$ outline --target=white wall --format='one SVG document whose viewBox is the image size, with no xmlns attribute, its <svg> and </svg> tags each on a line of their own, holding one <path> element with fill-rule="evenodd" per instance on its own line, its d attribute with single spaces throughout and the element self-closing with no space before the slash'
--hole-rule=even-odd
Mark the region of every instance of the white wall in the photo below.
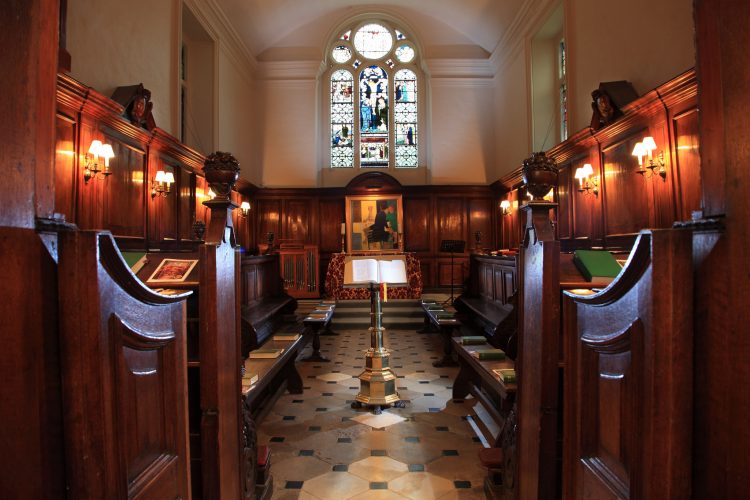
<svg viewBox="0 0 750 500">
<path fill-rule="evenodd" d="M 241 177 L 257 185 L 260 183 L 261 175 L 260 163 L 257 154 L 257 138 L 258 106 L 253 85 L 247 71 L 243 71 L 230 55 L 223 44 L 221 44 L 218 61 L 218 124 L 216 149 L 222 151 L 229 151 L 240 161 Z"/>
<path fill-rule="evenodd" d="M 602 2 L 598 0 L 567 0 L 566 16 L 569 70 L 571 132 L 575 132 L 589 125 L 592 113 L 590 92 L 598 87 L 599 82 L 625 80 L 632 82 L 638 94 L 642 95 L 695 65 L 694 32 L 692 13 L 692 0 L 630 0 L 626 2 Z"/>
<path fill-rule="evenodd" d="M 175 1 L 131 0 L 127 2 L 113 0 L 68 0 L 67 33 L 67 50 L 71 53 L 72 63 L 71 76 L 107 96 L 111 95 L 116 87 L 141 83 L 152 92 L 153 114 L 157 126 L 174 135 L 180 134 L 177 124 L 173 117 L 177 102 L 175 94 L 177 58 L 174 42 L 177 36 L 177 10 L 179 5 Z"/>
<path fill-rule="evenodd" d="M 492 108 L 496 120 L 495 129 L 495 142 L 496 146 L 495 165 L 495 176 L 489 180 L 492 182 L 518 167 L 524 158 L 528 157 L 530 153 L 530 142 L 529 135 L 530 127 L 528 110 L 529 106 L 528 96 L 529 84 L 527 79 L 526 58 L 525 50 L 520 49 L 501 68 L 495 79 L 495 100 Z"/>
<path fill-rule="evenodd" d="M 431 80 L 431 152 L 430 177 L 433 184 L 481 184 L 492 182 L 494 149 L 492 103 L 493 99 L 491 81 L 479 79 L 453 79 L 448 78 Z"/>
<path fill-rule="evenodd" d="M 299 80 L 266 80 L 259 83 L 259 98 L 262 103 L 260 130 L 261 136 L 260 150 L 262 170 L 262 186 L 267 187 L 316 187 L 318 182 L 318 157 L 316 103 L 316 81 L 309 79 Z"/>
</svg>

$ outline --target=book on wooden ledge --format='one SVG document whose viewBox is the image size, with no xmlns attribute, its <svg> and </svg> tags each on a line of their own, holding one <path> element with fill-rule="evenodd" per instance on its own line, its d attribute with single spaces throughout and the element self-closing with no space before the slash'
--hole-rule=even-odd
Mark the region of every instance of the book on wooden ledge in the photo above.
<svg viewBox="0 0 750 500">
<path fill-rule="evenodd" d="M 428 306 L 427 304 L 427 309 L 431 311 L 443 311 L 444 309 L 444 307 L 442 305 L 438 304 L 429 304 Z"/>
<path fill-rule="evenodd" d="M 607 279 L 610 281 L 619 274 L 622 268 L 610 252 L 602 250 L 575 250 L 573 258 L 573 262 L 586 280 L 590 282 L 596 279 Z"/>
<path fill-rule="evenodd" d="M 276 341 L 294 341 L 300 338 L 300 335 L 296 333 L 285 333 L 281 332 L 273 335 L 272 339 Z"/>
<path fill-rule="evenodd" d="M 352 259 L 345 262 L 344 285 L 361 285 L 386 283 L 390 285 L 401 286 L 407 286 L 407 280 L 405 260 L 403 257 L 368 259 Z"/>
<path fill-rule="evenodd" d="M 508 384 L 516 384 L 516 374 L 514 369 L 493 369 L 493 371 L 503 383 Z"/>
<path fill-rule="evenodd" d="M 487 350 L 475 351 L 471 351 L 470 354 L 474 357 L 480 360 L 501 360 L 505 359 L 506 355 L 504 351 L 500 349 L 485 349 Z"/>
<path fill-rule="evenodd" d="M 318 320 L 325 319 L 328 315 L 328 313 L 319 313 L 313 312 L 309 314 L 308 315 L 305 319 L 310 320 Z"/>
<path fill-rule="evenodd" d="M 455 312 L 441 311 L 437 311 L 433 313 L 437 319 L 455 319 Z"/>
<path fill-rule="evenodd" d="M 486 344 L 486 338 L 483 336 L 463 336 L 459 338 L 462 345 L 482 345 Z"/>
<path fill-rule="evenodd" d="M 259 378 L 259 374 L 257 373 L 253 373 L 255 374 L 249 374 L 244 376 L 242 380 L 242 385 L 248 387 L 253 385 L 257 382 Z"/>
<path fill-rule="evenodd" d="M 284 350 L 283 348 L 269 348 L 265 349 L 258 349 L 251 351 L 248 356 L 249 359 L 271 359 L 276 358 L 282 354 Z"/>
</svg>

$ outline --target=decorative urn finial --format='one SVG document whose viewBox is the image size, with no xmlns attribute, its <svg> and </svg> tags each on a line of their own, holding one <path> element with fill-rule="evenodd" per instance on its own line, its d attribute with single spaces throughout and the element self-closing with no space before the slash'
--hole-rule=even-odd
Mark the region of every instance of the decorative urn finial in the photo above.
<svg viewBox="0 0 750 500">
<path fill-rule="evenodd" d="M 541 199 L 554 187 L 558 185 L 558 171 L 555 160 L 546 156 L 544 152 L 534 152 L 530 157 L 524 160 L 522 169 L 524 181 L 528 192 L 536 199 Z"/>
<path fill-rule="evenodd" d="M 232 188 L 238 179 L 240 170 L 239 162 L 231 153 L 218 151 L 209 155 L 204 162 L 203 170 L 208 184 L 216 195 L 215 200 L 225 201 L 229 201 Z"/>
</svg>

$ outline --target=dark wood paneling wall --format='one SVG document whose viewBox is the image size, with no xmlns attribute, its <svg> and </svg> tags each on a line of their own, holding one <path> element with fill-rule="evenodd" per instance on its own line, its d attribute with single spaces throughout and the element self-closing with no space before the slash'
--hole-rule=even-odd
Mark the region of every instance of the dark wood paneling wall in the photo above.
<svg viewBox="0 0 750 500">
<path fill-rule="evenodd" d="M 632 245 L 638 231 L 646 227 L 661 228 L 670 227 L 675 220 L 689 220 L 692 211 L 701 209 L 698 134 L 697 82 L 694 71 L 690 70 L 636 100 L 624 108 L 624 116 L 609 126 L 594 132 L 586 128 L 546 153 L 557 160 L 560 171 L 559 186 L 556 193 L 558 234 L 564 248 L 579 245 L 575 240 L 585 239 L 587 244 L 615 246 Z M 646 179 L 637 174 L 637 158 L 631 155 L 635 143 L 650 135 L 654 137 L 658 151 L 663 151 L 666 164 L 667 177 L 664 181 L 658 176 Z M 503 218 L 500 247 L 517 248 L 522 234 L 516 211 L 518 207 L 512 207 L 513 213 Z M 575 170 L 586 163 L 591 164 L 599 184 L 599 196 L 578 192 L 579 183 L 574 177 Z M 500 181 L 508 199 L 524 203 L 526 198 L 521 187 L 521 173 L 519 169 Z"/>
<path fill-rule="evenodd" d="M 76 223 L 81 229 L 105 229 L 111 231 L 122 247 L 143 249 L 160 246 L 162 242 L 195 244 L 196 240 L 192 224 L 197 220 L 205 222 L 207 209 L 201 204 L 208 199 L 208 191 L 201 169 L 205 159 L 203 155 L 189 148 L 159 128 L 149 131 L 133 125 L 122 116 L 123 108 L 113 101 L 66 75 L 58 75 L 57 90 L 55 188 L 55 212 L 64 215 L 67 221 Z M 111 144 L 115 155 L 110 161 L 111 175 L 105 178 L 100 174 L 85 184 L 83 176 L 88 148 L 95 138 Z M 175 182 L 168 196 L 151 196 L 151 182 L 158 170 L 173 172 Z M 250 231 L 246 219 L 236 210 L 234 216 L 239 244 L 248 249 Z M 243 198 L 234 192 L 232 200 L 239 205 Z"/>
<path fill-rule="evenodd" d="M 403 217 L 405 251 L 416 253 L 421 263 L 425 286 L 449 285 L 451 275 L 450 254 L 439 252 L 441 239 L 455 239 L 467 241 L 466 252 L 454 256 L 454 283 L 461 284 L 468 276 L 468 256 L 474 245 L 474 231 L 482 231 L 482 247 L 496 248 L 498 236 L 497 225 L 497 196 L 493 188 L 485 186 L 404 186 L 388 184 L 388 193 L 399 192 L 403 195 L 404 212 Z M 340 225 L 344 220 L 345 198 L 347 194 L 382 193 L 377 188 L 367 191 L 351 187 L 338 189 L 261 189 L 243 192 L 254 204 L 252 225 L 254 229 L 252 246 L 266 242 L 266 232 L 273 231 L 277 239 L 293 238 L 307 244 L 314 244 L 320 246 L 320 262 L 321 282 L 325 275 L 331 254 L 341 251 Z"/>
</svg>

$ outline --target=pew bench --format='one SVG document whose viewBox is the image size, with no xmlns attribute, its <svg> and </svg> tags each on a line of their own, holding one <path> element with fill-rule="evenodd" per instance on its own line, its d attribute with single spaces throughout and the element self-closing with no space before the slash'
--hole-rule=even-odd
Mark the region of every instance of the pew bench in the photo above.
<svg viewBox="0 0 750 500">
<path fill-rule="evenodd" d="M 288 315 L 292 314 L 297 306 L 296 299 L 289 296 L 269 296 L 250 304 L 243 305 L 241 309 L 242 335 L 242 353 L 245 358 L 250 351 L 257 349 L 267 341 L 287 320 Z"/>
<path fill-rule="evenodd" d="M 510 296 L 508 304 L 501 304 L 496 301 L 489 300 L 482 296 L 471 296 L 463 294 L 456 299 L 454 306 L 468 322 L 481 331 L 491 345 L 504 350 L 509 357 L 515 359 L 517 350 L 517 312 L 515 307 L 516 295 Z"/>
<path fill-rule="evenodd" d="M 329 362 L 331 361 L 320 353 L 320 336 L 322 331 L 326 331 L 329 327 L 331 321 L 335 310 L 335 304 L 327 304 L 323 306 L 325 310 L 315 310 L 308 315 L 303 321 L 304 326 L 311 330 L 313 336 L 312 343 L 312 348 L 313 352 L 307 357 L 300 359 L 300 361 L 311 362 L 311 361 L 324 362 Z"/>
<path fill-rule="evenodd" d="M 452 338 L 455 330 L 460 330 L 461 324 L 460 320 L 455 317 L 441 317 L 441 313 L 444 314 L 449 312 L 442 308 L 436 309 L 434 308 L 440 304 L 433 302 L 422 302 L 421 305 L 425 315 L 425 328 L 421 331 L 425 332 L 431 329 L 439 332 L 443 339 L 444 343 L 444 354 L 442 359 L 433 362 L 433 367 L 441 367 L 456 366 L 457 364 L 453 356 Z"/>
<path fill-rule="evenodd" d="M 300 338 L 290 341 L 275 340 L 271 338 L 262 344 L 261 349 L 275 349 L 282 348 L 283 352 L 277 358 L 248 358 L 244 360 L 244 372 L 242 384 L 242 395 L 245 406 L 257 422 L 270 409 L 278 393 L 285 388 L 292 394 L 300 394 L 304 391 L 302 379 L 296 367 L 295 362 L 302 350 L 310 339 L 310 335 L 304 326 L 295 324 L 285 329 L 285 333 L 298 333 Z M 257 380 L 252 383 L 252 379 L 257 376 Z"/>
<path fill-rule="evenodd" d="M 457 336 L 451 339 L 453 349 L 456 353 L 459 361 L 459 372 L 453 386 L 452 395 L 453 399 L 461 400 L 470 394 L 479 400 L 493 419 L 501 426 L 504 422 L 514 403 L 517 390 L 517 383 L 504 383 L 492 370 L 497 369 L 514 369 L 515 362 L 507 357 L 503 360 L 481 360 L 471 355 L 471 351 L 479 351 L 490 348 L 490 345 L 463 345 Z"/>
</svg>

